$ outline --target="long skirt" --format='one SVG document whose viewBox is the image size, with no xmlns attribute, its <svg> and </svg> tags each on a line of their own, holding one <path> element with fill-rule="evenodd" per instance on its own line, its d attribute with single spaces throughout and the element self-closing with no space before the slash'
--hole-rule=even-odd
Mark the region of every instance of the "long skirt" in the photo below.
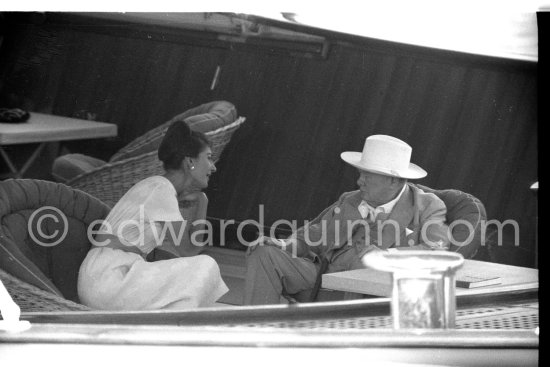
<svg viewBox="0 0 550 367">
<path fill-rule="evenodd" d="M 78 282 L 78 293 L 81 303 L 95 309 L 108 310 L 152 310 L 165 309 L 180 310 L 212 306 L 228 289 L 221 277 L 219 268 L 214 259 L 206 255 L 202 255 L 150 262 L 145 261 L 143 257 L 137 254 L 107 247 L 100 247 L 90 250 L 80 268 Z"/>
</svg>

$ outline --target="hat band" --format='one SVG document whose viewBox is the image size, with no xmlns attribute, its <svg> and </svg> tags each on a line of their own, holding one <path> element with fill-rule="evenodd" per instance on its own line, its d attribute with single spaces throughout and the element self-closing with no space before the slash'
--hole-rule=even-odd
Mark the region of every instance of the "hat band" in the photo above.
<svg viewBox="0 0 550 367">
<path fill-rule="evenodd" d="M 381 172 L 385 172 L 389 173 L 393 175 L 400 175 L 400 173 L 408 171 L 408 164 L 406 168 L 390 167 L 384 165 L 374 164 L 371 162 L 366 162 L 362 160 L 358 163 L 366 170 L 372 170 Z"/>
</svg>

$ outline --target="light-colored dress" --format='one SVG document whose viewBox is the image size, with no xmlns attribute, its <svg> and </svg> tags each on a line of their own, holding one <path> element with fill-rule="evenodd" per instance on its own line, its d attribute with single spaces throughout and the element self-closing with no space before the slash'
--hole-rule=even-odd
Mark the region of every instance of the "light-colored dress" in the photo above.
<svg viewBox="0 0 550 367">
<path fill-rule="evenodd" d="M 185 309 L 212 306 L 228 289 L 221 277 L 219 268 L 215 260 L 206 255 L 202 255 L 150 262 L 145 261 L 144 257 L 162 242 L 162 222 L 171 222 L 184 221 L 179 210 L 176 191 L 170 181 L 162 176 L 153 176 L 137 183 L 122 197 L 109 214 L 98 232 L 117 236 L 123 245 L 137 247 L 142 255 L 104 246 L 99 243 L 89 251 L 80 268 L 78 282 L 78 294 L 82 303 L 96 309 L 113 310 L 134 310 Z"/>
</svg>

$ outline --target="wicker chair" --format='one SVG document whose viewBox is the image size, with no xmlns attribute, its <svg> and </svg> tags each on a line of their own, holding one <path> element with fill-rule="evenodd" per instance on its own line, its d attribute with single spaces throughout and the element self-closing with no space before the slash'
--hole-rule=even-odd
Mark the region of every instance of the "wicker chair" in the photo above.
<svg viewBox="0 0 550 367">
<path fill-rule="evenodd" d="M 169 126 L 175 121 L 181 120 L 185 120 L 192 129 L 206 134 L 212 142 L 215 161 L 218 159 L 225 146 L 229 141 L 232 134 L 244 120 L 244 118 L 237 118 L 237 114 L 235 106 L 229 102 L 225 101 L 213 101 L 190 109 L 174 117 L 168 121 L 150 130 L 137 138 L 122 148 L 111 157 L 110 163 L 112 163 L 153 151 L 156 151 Z"/>
<path fill-rule="evenodd" d="M 67 182 L 67 185 L 86 192 L 102 201 L 110 206 L 114 206 L 119 199 L 135 184 L 141 180 L 154 175 L 163 174 L 164 170 L 155 150 L 141 155 L 107 164 L 89 172 L 82 174 Z M 218 161 L 225 147 L 230 140 L 232 135 L 246 119 L 241 117 L 231 124 L 211 132 L 205 134 L 210 141 L 212 146 L 213 160 Z"/>
<path fill-rule="evenodd" d="M 162 165 L 157 156 L 157 149 L 169 126 L 176 120 L 183 120 L 194 130 L 202 132 L 207 136 L 211 143 L 214 163 L 218 161 L 224 149 L 229 142 L 233 134 L 241 125 L 245 121 L 244 117 L 237 118 L 237 113 L 234 105 L 226 101 L 214 101 L 190 109 L 142 135 L 125 146 L 112 156 L 108 163 L 93 158 L 80 155 L 67 155 L 57 159 L 52 174 L 57 180 L 65 183 L 70 186 L 86 192 L 112 206 L 116 203 L 129 188 L 142 179 L 163 173 Z M 77 161 L 81 158 L 92 165 L 80 170 L 78 175 L 64 179 L 56 175 L 56 166 L 60 168 L 62 160 L 66 157 L 76 156 Z"/>
<path fill-rule="evenodd" d="M 88 236 L 88 228 L 107 216 L 110 207 L 90 195 L 60 183 L 29 179 L 10 179 L 0 182 L 0 278 L 14 300 L 23 311 L 85 310 L 89 308 L 78 304 L 77 285 L 78 270 L 91 245 Z"/>
<path fill-rule="evenodd" d="M 0 269 L 0 280 L 5 286 L 13 300 L 20 308 L 22 312 L 44 312 L 67 311 L 91 311 L 89 307 L 66 299 L 53 293 L 45 291 L 35 286 L 25 282 Z"/>
<path fill-rule="evenodd" d="M 451 244 L 450 251 L 461 253 L 465 258 L 470 259 L 475 256 L 484 241 L 482 237 L 482 224 L 487 218 L 486 210 L 482 202 L 472 195 L 458 190 L 451 189 L 437 190 L 421 185 L 415 185 L 425 192 L 432 193 L 439 197 L 445 204 L 447 208 L 447 223 L 452 223 L 459 220 L 466 222 L 471 226 L 471 229 L 464 225 L 456 225 L 452 230 L 453 243 Z M 347 299 L 364 298 L 364 296 L 347 292 L 336 291 L 323 289 L 317 289 L 313 291 L 303 291 L 295 295 L 284 295 L 292 303 L 297 302 L 338 300 Z M 472 228 L 474 232 L 470 232 Z"/>
</svg>

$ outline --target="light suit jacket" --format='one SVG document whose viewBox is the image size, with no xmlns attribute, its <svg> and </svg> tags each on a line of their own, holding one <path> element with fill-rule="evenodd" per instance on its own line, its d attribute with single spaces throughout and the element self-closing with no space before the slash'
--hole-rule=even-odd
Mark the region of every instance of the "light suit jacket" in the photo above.
<svg viewBox="0 0 550 367">
<path fill-rule="evenodd" d="M 413 185 L 407 184 L 405 190 L 393 209 L 391 213 L 382 213 L 377 216 L 375 223 L 369 223 L 361 217 L 358 207 L 361 202 L 361 194 L 359 190 L 342 194 L 338 201 L 327 208 L 314 220 L 297 230 L 293 237 L 297 239 L 301 247 L 307 246 L 306 255 L 302 251 L 302 256 L 314 260 L 324 256 L 331 263 L 336 262 L 337 258 L 348 252 L 344 257 L 350 259 L 341 263 L 341 269 L 330 269 L 336 271 L 359 267 L 347 263 L 351 261 L 357 261 L 368 252 L 376 248 L 386 249 L 392 247 L 403 247 L 411 246 L 416 249 L 432 249 L 445 248 L 449 243 L 449 232 L 446 223 L 446 206 L 435 194 L 427 193 Z"/>
</svg>

